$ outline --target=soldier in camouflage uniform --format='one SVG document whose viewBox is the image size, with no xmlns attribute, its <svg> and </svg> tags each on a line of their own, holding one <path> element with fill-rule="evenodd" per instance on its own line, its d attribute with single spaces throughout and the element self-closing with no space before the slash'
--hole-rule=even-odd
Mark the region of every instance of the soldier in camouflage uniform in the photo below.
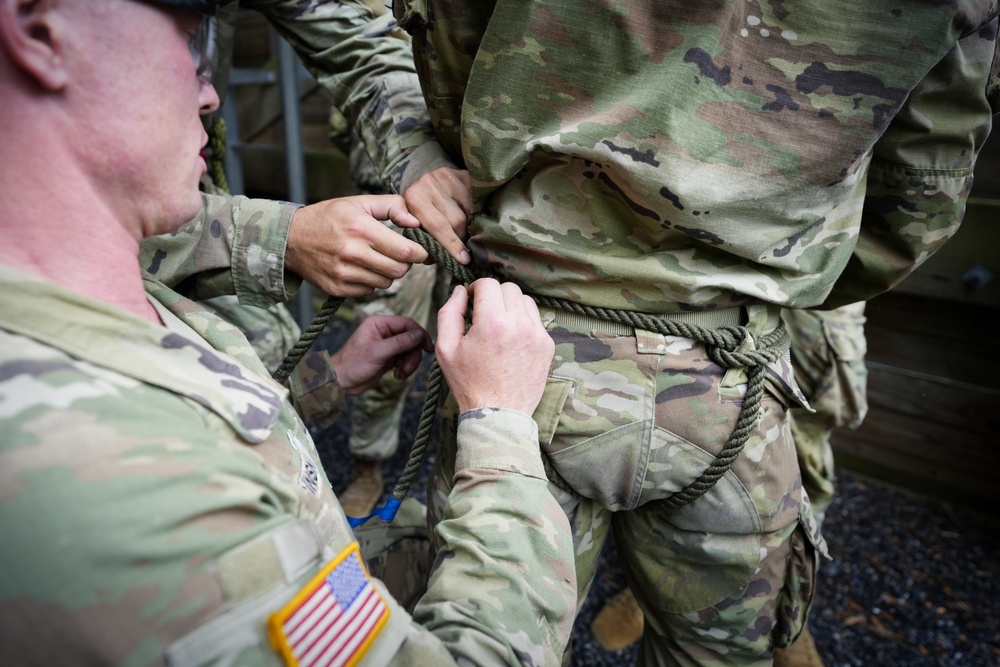
<svg viewBox="0 0 1000 667">
<path fill-rule="evenodd" d="M 0 656 L 19 665 L 557 664 L 569 636 L 576 589 L 569 522 L 548 490 L 531 413 L 541 397 L 553 348 L 534 305 L 515 285 L 486 280 L 472 286 L 476 312 L 466 333 L 467 291 L 459 287 L 440 314 L 438 356 L 462 410 L 455 497 L 439 530 L 447 551 L 411 614 L 366 570 L 356 540 L 319 465 L 311 435 L 241 333 L 181 293 L 207 298 L 234 291 L 262 308 L 287 298 L 297 275 L 318 280 L 310 265 L 298 265 L 287 225 L 271 225 L 262 217 L 235 221 L 211 210 L 204 221 L 190 222 L 201 202 L 197 187 L 205 136 L 197 115 L 218 107 L 207 64 L 210 1 L 64 0 L 58 3 L 0 2 L 0 139 L 7 158 L 0 163 L 3 244 L 0 248 L 0 632 Z M 428 334 L 406 318 L 370 318 L 343 349 L 292 376 L 293 396 L 320 404 L 334 402 L 329 390 L 361 391 L 389 367 L 403 374 L 416 368 Z M 363 204 L 377 217 L 413 226 L 399 196 L 342 200 L 329 208 L 334 215 Z"/>
<path fill-rule="evenodd" d="M 242 8 L 257 11 L 289 42 L 311 74 L 331 96 L 334 105 L 343 114 L 373 165 L 381 182 L 391 191 L 405 195 L 409 209 L 459 262 L 468 263 L 466 247 L 455 230 L 463 231 L 467 216 L 459 207 L 467 201 L 468 183 L 439 145 L 421 97 L 408 42 L 400 37 L 393 18 L 380 0 L 337 0 L 330 2 L 302 2 L 298 0 L 236 0 L 222 4 L 219 20 L 218 73 L 215 79 L 216 90 L 225 91 L 232 54 L 232 44 L 237 12 Z M 346 260 L 334 254 L 332 275 L 347 284 L 351 277 L 358 287 L 338 296 L 356 296 L 370 294 L 372 287 L 387 288 L 392 280 L 366 275 L 357 269 L 340 278 L 345 269 L 333 265 Z M 252 200 L 233 203 L 241 216 L 252 217 L 260 213 Z M 381 234 L 371 238 L 372 244 L 387 238 Z M 314 215 L 322 217 L 322 206 L 317 206 Z M 365 267 L 378 275 L 377 266 Z"/>
<path fill-rule="evenodd" d="M 232 59 L 232 47 L 237 14 L 241 7 L 259 12 L 291 43 L 308 69 L 331 95 L 337 107 L 344 110 L 350 131 L 381 192 L 404 191 L 406 200 L 425 228 L 440 239 L 459 261 L 468 262 L 466 250 L 453 229 L 464 228 L 468 208 L 467 185 L 437 144 L 419 88 L 406 35 L 395 28 L 395 20 L 382 3 L 372 0 L 341 0 L 337 2 L 304 4 L 287 0 L 246 0 L 225 3 L 219 12 L 219 39 L 215 77 L 216 89 L 224 96 Z M 324 247 L 326 257 L 316 259 L 342 272 L 338 283 L 320 287 L 337 296 L 362 296 L 388 286 L 402 276 L 401 264 L 386 265 L 379 255 L 372 260 L 351 252 L 325 214 L 325 203 L 301 208 L 291 203 L 276 207 L 273 202 L 235 197 L 221 215 L 234 219 L 289 214 L 332 238 Z M 233 297 L 219 296 L 204 304 L 245 333 L 267 367 L 275 370 L 302 332 L 282 303 L 264 310 L 241 303 Z M 367 230 L 369 245 L 396 261 L 401 254 L 383 249 L 386 243 L 399 243 L 384 230 Z M 222 196 L 211 207 L 219 208 L 227 195 L 208 179 L 206 191 Z M 418 314 L 427 307 L 418 302 L 411 307 Z M 206 126 L 214 127 L 214 114 L 207 117 Z M 215 154 L 213 166 L 222 168 Z M 418 265 L 417 274 L 429 271 Z M 364 238 L 354 232 L 355 241 Z"/>
<path fill-rule="evenodd" d="M 801 483 L 786 410 L 805 406 L 786 356 L 767 365 L 767 391 L 742 453 L 709 492 L 677 510 L 663 503 L 704 473 L 733 430 L 747 383 L 743 369 L 723 369 L 698 340 L 621 324 L 585 306 L 654 314 L 680 325 L 743 325 L 745 350 L 756 347 L 779 325 L 781 308 L 831 308 L 860 301 L 893 287 L 958 229 L 978 155 L 997 107 L 997 4 L 991 0 L 960 3 L 786 0 L 777 2 L 629 3 L 395 0 L 397 22 L 410 33 L 425 96 L 442 145 L 470 174 L 474 208 L 469 243 L 478 263 L 538 296 L 563 300 L 541 310 L 557 347 L 547 393 L 535 415 L 558 497 L 573 524 L 580 602 L 586 594 L 604 541 L 613 529 L 622 565 L 647 620 L 640 654 L 647 664 L 770 664 L 773 649 L 792 643 L 807 620 L 818 557 L 825 550 Z M 453 443 L 445 439 L 430 511 L 436 521 L 450 485 Z"/>
</svg>

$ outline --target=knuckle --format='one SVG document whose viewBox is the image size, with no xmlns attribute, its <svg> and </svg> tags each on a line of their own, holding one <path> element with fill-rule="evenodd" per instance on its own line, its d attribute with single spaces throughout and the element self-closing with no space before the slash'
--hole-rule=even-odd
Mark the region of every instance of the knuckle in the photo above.
<svg viewBox="0 0 1000 667">
<path fill-rule="evenodd" d="M 360 254 L 359 250 L 355 244 L 346 244 L 341 247 L 339 254 L 342 263 L 355 263 L 358 261 Z"/>
</svg>

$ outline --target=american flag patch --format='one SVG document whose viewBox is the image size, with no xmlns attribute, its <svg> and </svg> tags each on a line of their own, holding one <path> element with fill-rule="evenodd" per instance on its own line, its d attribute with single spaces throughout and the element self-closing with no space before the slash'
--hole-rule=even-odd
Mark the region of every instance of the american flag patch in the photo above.
<svg viewBox="0 0 1000 667">
<path fill-rule="evenodd" d="M 268 620 L 268 633 L 272 646 L 282 654 L 290 667 L 335 667 L 355 665 L 368 649 L 388 619 L 389 611 L 387 605 L 373 585 L 362 562 L 358 545 L 356 541 L 322 569 L 284 608 L 270 616 Z"/>
</svg>

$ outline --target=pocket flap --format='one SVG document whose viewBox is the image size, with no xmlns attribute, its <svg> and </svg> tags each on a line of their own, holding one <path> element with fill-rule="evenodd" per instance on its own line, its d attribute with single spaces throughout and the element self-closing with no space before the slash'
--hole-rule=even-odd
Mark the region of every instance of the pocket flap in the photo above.
<svg viewBox="0 0 1000 667">
<path fill-rule="evenodd" d="M 532 416 L 538 427 L 540 445 L 546 446 L 550 444 L 553 438 L 565 403 L 575 387 L 575 381 L 564 378 L 549 377 L 540 402 Z"/>
</svg>

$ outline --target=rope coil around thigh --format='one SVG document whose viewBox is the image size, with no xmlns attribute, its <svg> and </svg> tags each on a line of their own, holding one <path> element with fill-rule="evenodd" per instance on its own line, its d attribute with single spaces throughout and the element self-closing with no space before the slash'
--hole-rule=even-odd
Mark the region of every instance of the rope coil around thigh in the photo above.
<svg viewBox="0 0 1000 667">
<path fill-rule="evenodd" d="M 754 340 L 755 350 L 742 351 L 738 349 L 751 335 L 743 326 L 728 326 L 711 329 L 692 324 L 672 321 L 667 317 L 631 311 L 593 307 L 558 298 L 539 295 L 530 295 L 540 305 L 619 323 L 662 334 L 689 338 L 704 344 L 710 358 L 722 368 L 745 368 L 748 377 L 747 388 L 736 425 L 724 447 L 702 474 L 685 488 L 665 498 L 662 502 L 670 509 L 682 507 L 704 494 L 727 472 L 741 452 L 756 424 L 765 387 L 767 365 L 776 361 L 789 349 L 789 338 L 783 326 Z M 440 369 L 435 360 L 432 366 L 416 437 L 404 471 L 394 488 L 385 511 L 394 515 L 394 510 L 405 498 L 422 464 L 433 423 L 445 385 Z M 282 384 L 325 328 L 328 322 L 343 302 L 342 298 L 331 297 L 326 303 L 272 376 Z M 419 229 L 403 229 L 403 236 L 423 246 L 440 267 L 448 271 L 458 280 L 466 284 L 490 274 L 458 263 L 427 233 Z M 549 465 L 545 465 L 553 482 L 561 486 L 566 485 Z M 375 511 L 385 519 L 385 514 Z"/>
<path fill-rule="evenodd" d="M 634 327 L 662 334 L 689 338 L 704 344 L 710 358 L 723 368 L 745 368 L 748 376 L 747 388 L 736 425 L 725 445 L 709 467 L 692 484 L 660 501 L 671 509 L 682 507 L 704 494 L 726 473 L 741 452 L 756 424 L 765 387 L 767 365 L 779 359 L 789 348 L 788 334 L 780 323 L 777 329 L 756 339 L 754 350 L 742 352 L 737 349 L 748 339 L 749 333 L 743 326 L 729 326 L 711 329 L 692 324 L 670 321 L 667 317 L 629 311 L 586 306 L 562 299 L 542 296 L 533 296 L 537 303 L 575 313 L 630 325 Z"/>
</svg>

